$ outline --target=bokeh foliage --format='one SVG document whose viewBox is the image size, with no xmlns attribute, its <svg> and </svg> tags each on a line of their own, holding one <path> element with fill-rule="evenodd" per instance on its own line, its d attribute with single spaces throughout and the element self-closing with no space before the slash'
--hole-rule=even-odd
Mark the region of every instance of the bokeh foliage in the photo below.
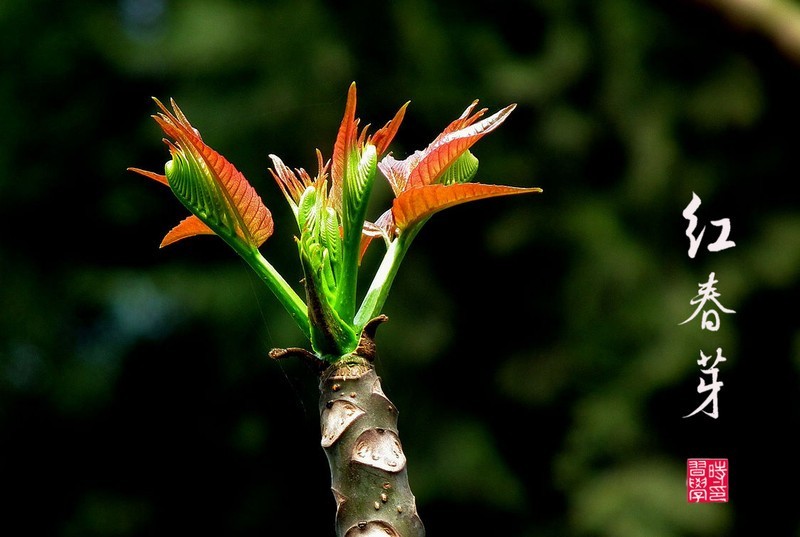
<svg viewBox="0 0 800 537">
<path fill-rule="evenodd" d="M 315 380 L 301 364 L 268 362 L 268 349 L 303 343 L 298 330 L 254 276 L 217 238 L 199 238 L 159 251 L 157 242 L 184 213 L 166 190 L 124 171 L 129 165 L 155 169 L 165 160 L 149 97 L 175 98 L 210 143 L 243 171 L 276 216 L 276 233 L 261 250 L 291 282 L 300 280 L 290 214 L 266 170 L 270 152 L 292 165 L 313 168 L 316 146 L 329 156 L 349 82 L 358 81 L 361 120 L 381 124 L 407 99 L 413 101 L 393 148 L 398 158 L 420 148 L 476 97 L 493 111 L 513 101 L 520 104 L 505 126 L 481 142 L 479 180 L 545 188 L 537 197 L 486 201 L 435 216 L 413 245 L 386 308 L 391 321 L 378 332 L 379 366 L 386 390 L 401 410 L 400 426 L 419 509 L 430 535 L 446 534 L 466 521 L 475 534 L 604 536 L 755 535 L 768 523 L 772 535 L 796 535 L 800 528 L 793 493 L 779 494 L 769 484 L 795 481 L 798 419 L 800 224 L 795 183 L 800 68 L 763 36 L 731 25 L 714 11 L 694 2 L 541 0 L 480 5 L 412 0 L 391 3 L 228 0 L 5 0 L 0 8 L 0 382 L 0 482 L 12 498 L 3 501 L 2 525 L 25 528 L 25 535 L 131 536 L 212 532 L 226 535 L 331 534 L 334 508 L 318 436 Z M 726 505 L 688 505 L 684 500 L 685 458 L 729 457 L 732 500 Z M 730 217 L 736 248 L 688 259 L 683 210 L 694 191 L 701 197 L 700 222 Z M 720 347 L 729 361 L 721 365 L 720 419 L 680 418 L 698 405 L 699 355 Z M 719 279 L 720 301 L 737 314 L 725 316 L 717 334 L 679 323 L 691 314 L 690 301 L 713 270 Z M 390 196 L 384 184 L 371 214 L 377 216 Z"/>
</svg>

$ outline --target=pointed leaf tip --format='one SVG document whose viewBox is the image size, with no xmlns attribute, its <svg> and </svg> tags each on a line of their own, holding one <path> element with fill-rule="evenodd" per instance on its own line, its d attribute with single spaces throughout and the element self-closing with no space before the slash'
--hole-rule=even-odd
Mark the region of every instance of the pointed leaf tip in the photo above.
<svg viewBox="0 0 800 537">
<path fill-rule="evenodd" d="M 214 231 L 201 221 L 197 216 L 191 215 L 183 220 L 176 226 L 169 231 L 162 240 L 159 248 L 163 248 L 182 239 L 198 235 L 215 235 Z"/>
<path fill-rule="evenodd" d="M 154 180 L 167 186 L 169 185 L 166 175 L 156 173 L 138 168 L 132 167 L 128 167 L 126 171 L 131 171 Z"/>
<path fill-rule="evenodd" d="M 406 111 L 411 101 L 408 101 L 404 104 L 403 104 L 395 115 L 393 119 L 386 123 L 384 127 L 375 132 L 370 141 L 375 145 L 378 155 L 382 155 L 387 151 L 389 146 L 397 133 L 402 122 Z"/>
<path fill-rule="evenodd" d="M 357 126 L 355 117 L 357 98 L 355 81 L 349 87 L 344 113 L 334 145 L 332 160 L 332 178 L 335 183 L 341 181 L 344 175 L 345 161 L 355 143 Z"/>
<path fill-rule="evenodd" d="M 459 183 L 450 185 L 438 184 L 427 185 L 406 190 L 393 200 L 392 213 L 396 226 L 401 230 L 408 228 L 442 210 L 450 207 L 468 202 L 495 197 L 531 193 L 539 193 L 542 189 L 535 187 L 517 187 L 502 185 L 475 183 Z"/>
</svg>

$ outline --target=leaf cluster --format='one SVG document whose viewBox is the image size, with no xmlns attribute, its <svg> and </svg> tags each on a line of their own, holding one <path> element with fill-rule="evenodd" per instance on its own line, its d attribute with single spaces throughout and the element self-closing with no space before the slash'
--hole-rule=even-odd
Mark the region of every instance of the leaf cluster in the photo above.
<svg viewBox="0 0 800 537">
<path fill-rule="evenodd" d="M 397 160 L 387 151 L 404 117 L 408 102 L 401 107 L 392 120 L 370 135 L 368 126 L 360 128 L 356 113 L 356 83 L 349 88 L 345 112 L 334 143 L 332 160 L 326 162 L 317 149 L 318 172 L 314 178 L 302 168 L 291 170 L 278 156 L 270 155 L 273 166 L 269 171 L 280 187 L 293 212 L 299 231 L 297 245 L 304 276 L 305 302 L 263 256 L 258 248 L 274 233 L 272 214 L 241 172 L 202 140 L 201 136 L 173 100 L 171 111 L 156 99 L 160 112 L 153 116 L 162 130 L 171 156 L 162 174 L 134 168 L 129 169 L 166 185 L 191 214 L 166 235 L 161 246 L 195 235 L 217 234 L 251 265 L 303 330 L 317 356 L 332 362 L 355 352 L 366 324 L 380 314 L 399 266 L 414 237 L 433 214 L 449 207 L 484 198 L 539 192 L 540 188 L 526 188 L 470 182 L 476 175 L 480 161 L 469 151 L 473 144 L 503 123 L 516 105 L 511 105 L 484 119 L 485 109 L 475 111 L 478 101 L 474 101 L 460 117 L 450 123 L 424 150 L 417 151 L 403 160 Z M 356 309 L 358 270 L 365 251 L 378 236 L 387 244 L 386 252 L 360 307 Z M 366 221 L 366 211 L 375 178 L 380 174 L 388 181 L 395 195 L 392 206 L 374 222 Z"/>
</svg>

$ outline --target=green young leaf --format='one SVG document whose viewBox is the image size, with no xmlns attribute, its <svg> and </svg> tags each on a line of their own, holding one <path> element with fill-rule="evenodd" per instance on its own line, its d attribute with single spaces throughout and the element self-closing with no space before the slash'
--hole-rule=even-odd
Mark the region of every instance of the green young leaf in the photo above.
<svg viewBox="0 0 800 537">
<path fill-rule="evenodd" d="M 460 156 L 443 172 L 438 181 L 438 183 L 446 185 L 469 182 L 474 178 L 477 173 L 479 165 L 479 161 L 468 149 Z"/>
<path fill-rule="evenodd" d="M 357 274 L 361 249 L 361 240 L 368 200 L 377 171 L 377 154 L 375 146 L 367 144 L 361 152 L 354 150 L 352 164 L 346 167 L 343 186 L 342 215 L 342 230 L 343 234 L 342 255 L 338 273 L 339 283 L 336 300 L 336 308 L 343 317 L 352 319 L 355 313 Z M 360 153 L 360 160 L 354 160 Z"/>
<path fill-rule="evenodd" d="M 316 209 L 317 199 L 317 190 L 314 186 L 310 186 L 305 189 L 300 197 L 297 207 L 297 220 L 301 235 L 305 229 L 311 227 L 312 223 L 311 218 Z"/>
<path fill-rule="evenodd" d="M 354 350 L 358 342 L 358 337 L 351 323 L 341 317 L 333 307 L 332 295 L 334 291 L 329 284 L 333 278 L 328 251 L 318 243 L 312 242 L 301 247 L 301 263 L 303 267 L 308 308 L 311 330 L 310 336 L 312 347 L 317 354 L 326 359 L 335 359 Z"/>
<path fill-rule="evenodd" d="M 342 251 L 342 242 L 340 234 L 340 227 L 338 215 L 332 207 L 325 207 L 321 214 L 320 231 L 322 244 L 325 246 L 330 256 L 330 262 L 335 265 L 340 262 Z"/>
<path fill-rule="evenodd" d="M 377 159 L 376 148 L 372 145 L 366 145 L 361 153 L 360 158 L 354 165 L 348 167 L 343 186 L 343 224 L 346 229 L 356 229 L 354 233 L 359 235 L 363 226 L 364 218 L 369 197 L 376 173 Z M 354 152 L 354 157 L 358 157 L 358 152 Z"/>
</svg>

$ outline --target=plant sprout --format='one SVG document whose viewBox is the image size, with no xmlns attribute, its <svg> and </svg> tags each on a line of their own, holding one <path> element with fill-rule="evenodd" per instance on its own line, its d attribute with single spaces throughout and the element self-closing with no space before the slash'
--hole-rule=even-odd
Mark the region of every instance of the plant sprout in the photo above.
<svg viewBox="0 0 800 537">
<path fill-rule="evenodd" d="M 270 353 L 273 358 L 296 355 L 312 362 L 320 372 L 320 406 L 322 441 L 331 469 L 332 487 L 337 506 L 336 525 L 338 536 L 369 535 L 372 531 L 391 536 L 424 535 L 407 478 L 406 462 L 397 431 L 397 410 L 383 392 L 374 369 L 375 327 L 387 318 L 381 313 L 398 269 L 414 238 L 433 214 L 449 207 L 486 198 L 542 192 L 538 189 L 472 182 L 480 164 L 469 148 L 503 123 L 516 106 L 512 104 L 485 118 L 486 109 L 475 110 L 479 101 L 474 101 L 426 147 L 399 161 L 387 152 L 403 120 L 408 104 L 403 104 L 392 119 L 372 134 L 356 117 L 356 83 L 349 87 L 344 115 L 334 142 L 331 160 L 325 161 L 320 150 L 316 150 L 317 170 L 313 176 L 301 168 L 291 169 L 276 155 L 268 155 L 273 165 L 269 170 L 292 209 L 297 226 L 296 242 L 303 273 L 304 298 L 299 295 L 262 254 L 259 248 L 273 235 L 274 223 L 271 213 L 245 177 L 227 160 L 208 145 L 173 100 L 170 109 L 154 98 L 160 111 L 153 117 L 163 131 L 170 156 L 163 174 L 135 168 L 128 169 L 166 185 L 191 214 L 165 235 L 161 247 L 195 235 L 217 235 L 233 248 L 262 279 L 308 339 L 310 348 L 275 349 Z M 374 242 L 384 242 L 387 250 L 359 304 L 358 276 L 364 251 Z M 379 175 L 387 180 L 394 195 L 391 205 L 374 223 L 365 218 L 372 186 Z"/>
</svg>

